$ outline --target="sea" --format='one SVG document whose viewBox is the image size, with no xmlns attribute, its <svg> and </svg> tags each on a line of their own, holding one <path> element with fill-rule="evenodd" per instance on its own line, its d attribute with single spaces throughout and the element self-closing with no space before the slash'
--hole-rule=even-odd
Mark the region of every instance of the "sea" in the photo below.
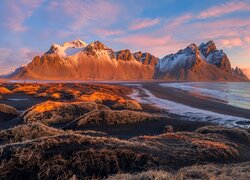
<svg viewBox="0 0 250 180">
<path fill-rule="evenodd" d="M 239 127 L 249 129 L 250 127 L 250 119 L 241 117 L 234 116 L 197 108 L 193 107 L 183 104 L 154 96 L 154 94 L 147 89 L 142 86 L 144 85 L 137 83 L 139 84 L 131 84 L 131 86 L 138 86 L 134 90 L 134 94 L 131 94 L 131 98 L 135 99 L 141 103 L 149 104 L 166 110 L 170 114 L 179 115 L 181 119 L 185 120 L 209 122 L 229 127 Z M 179 83 L 181 82 L 173 83 L 168 83 L 159 83 L 160 86 L 165 87 L 169 87 L 179 89 L 191 93 L 208 98 L 210 97 L 214 99 L 218 100 L 223 103 L 233 106 L 245 109 L 250 111 L 250 82 L 191 82 Z"/>
</svg>

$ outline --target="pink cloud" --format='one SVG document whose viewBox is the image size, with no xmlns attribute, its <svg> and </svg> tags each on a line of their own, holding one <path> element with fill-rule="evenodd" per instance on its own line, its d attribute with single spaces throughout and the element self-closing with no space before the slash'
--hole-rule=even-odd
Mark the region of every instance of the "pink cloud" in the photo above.
<svg viewBox="0 0 250 180">
<path fill-rule="evenodd" d="M 138 19 L 134 22 L 132 24 L 130 28 L 130 30 L 138 30 L 154 26 L 158 24 L 159 24 L 160 20 L 161 19 L 158 18 L 154 19 Z"/>
<path fill-rule="evenodd" d="M 120 30 L 111 30 L 101 29 L 98 29 L 94 30 L 95 33 L 101 37 L 114 36 L 123 34 L 124 32 Z"/>
<path fill-rule="evenodd" d="M 96 23 L 95 25 L 100 27 L 102 25 L 107 25 L 111 24 L 118 19 L 118 14 L 122 12 L 122 11 L 119 5 L 115 3 L 111 3 L 110 1 L 103 1 L 95 0 L 89 1 L 73 0 L 75 1 L 67 0 L 63 0 L 61 1 L 51 1 L 50 5 L 49 6 L 49 10 L 52 12 L 58 11 L 61 16 L 69 15 L 68 16 L 73 18 L 72 22 L 69 26 L 70 29 L 74 31 L 80 30 L 83 28 L 89 27 L 92 24 Z"/>
<path fill-rule="evenodd" d="M 193 17 L 193 15 L 191 14 L 186 14 L 181 16 L 180 16 L 176 18 L 175 18 L 168 23 L 167 23 L 165 28 L 168 29 L 172 29 L 178 27 L 188 21 L 192 19 Z"/>
<path fill-rule="evenodd" d="M 239 38 L 233 38 L 229 39 L 224 39 L 219 42 L 221 43 L 223 47 L 231 48 L 237 46 L 242 46 L 243 45 L 243 41 Z"/>
<path fill-rule="evenodd" d="M 213 7 L 206 10 L 200 13 L 197 17 L 201 19 L 204 19 L 212 17 L 217 17 L 225 15 L 231 13 L 239 11 L 249 11 L 250 9 L 250 5 L 248 3 L 242 2 L 241 2 L 234 1 L 230 2 Z"/>
<path fill-rule="evenodd" d="M 12 49 L 4 48 L 0 48 L 0 65 L 1 69 L 0 70 L 0 74 L 4 74 L 8 73 L 18 67 L 22 65 L 26 65 L 28 63 L 32 60 L 34 56 L 43 54 L 41 53 L 43 52 L 34 51 L 33 49 L 25 47 L 21 47 L 23 48 L 17 49 L 14 52 Z"/>
<path fill-rule="evenodd" d="M 23 32 L 27 30 L 27 28 L 24 24 L 25 20 L 32 16 L 32 15 L 36 8 L 37 8 L 45 1 L 43 0 L 39 0 L 35 1 L 31 0 L 21 0 L 17 2 L 18 1 L 11 0 L 9 0 L 5 2 L 6 9 L 8 9 L 8 11 L 3 14 L 5 16 L 4 20 L 4 24 L 9 30 L 19 32 Z"/>
<path fill-rule="evenodd" d="M 123 43 L 125 47 L 126 46 L 132 47 L 135 51 L 143 51 L 150 52 L 157 56 L 161 57 L 166 55 L 169 53 L 173 53 L 177 50 L 178 50 L 188 44 L 186 44 L 182 42 L 179 42 L 175 40 L 169 35 L 160 36 L 158 37 L 153 34 L 148 35 L 142 34 L 135 34 L 137 35 L 132 35 L 124 37 L 118 38 L 115 40 L 119 43 Z"/>
</svg>

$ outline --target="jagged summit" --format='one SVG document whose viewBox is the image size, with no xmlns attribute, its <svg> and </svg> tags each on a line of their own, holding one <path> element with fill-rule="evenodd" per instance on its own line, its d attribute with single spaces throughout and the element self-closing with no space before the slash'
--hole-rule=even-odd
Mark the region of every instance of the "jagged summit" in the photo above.
<svg viewBox="0 0 250 180">
<path fill-rule="evenodd" d="M 231 65 L 227 56 L 223 51 L 218 49 L 213 41 L 209 41 L 206 43 L 202 43 L 198 46 L 193 43 L 175 53 L 170 54 L 160 59 L 149 53 L 140 51 L 133 53 L 129 49 L 125 49 L 115 52 L 115 51 L 99 41 L 96 41 L 88 44 L 80 40 L 75 40 L 70 42 L 66 42 L 61 45 L 57 44 L 53 44 L 48 52 L 46 52 L 42 57 L 37 56 L 26 66 L 18 69 L 5 77 L 15 79 L 34 79 L 57 80 L 87 80 L 91 79 L 106 80 L 137 80 L 154 79 L 177 80 L 200 81 L 210 81 L 221 80 L 232 81 L 247 80 L 243 72 L 238 69 L 231 69 Z"/>
<path fill-rule="evenodd" d="M 65 57 L 71 55 L 80 51 L 84 49 L 83 48 L 87 46 L 87 43 L 84 42 L 79 39 L 77 40 L 75 40 L 70 42 L 66 42 L 61 45 L 57 44 L 52 44 L 50 49 L 44 54 L 57 54 L 61 57 Z"/>
</svg>

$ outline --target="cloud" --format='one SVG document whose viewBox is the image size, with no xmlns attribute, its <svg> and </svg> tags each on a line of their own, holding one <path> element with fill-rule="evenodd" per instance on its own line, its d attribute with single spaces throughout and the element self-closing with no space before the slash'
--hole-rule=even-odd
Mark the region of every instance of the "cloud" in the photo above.
<svg viewBox="0 0 250 180">
<path fill-rule="evenodd" d="M 154 26 L 158 24 L 159 24 L 160 20 L 159 18 L 154 18 L 156 19 L 138 19 L 133 22 L 130 28 L 130 30 L 138 30 Z"/>
<path fill-rule="evenodd" d="M 16 32 L 22 32 L 26 31 L 28 27 L 24 25 L 25 21 L 30 17 L 31 17 L 33 13 L 44 1 L 45 0 L 23 0 L 17 1 L 13 0 L 9 0 L 4 2 L 4 6 L 3 8 L 5 9 L 2 15 L 3 15 L 3 24 L 10 30 Z"/>
<path fill-rule="evenodd" d="M 22 65 L 26 65 L 28 63 L 32 60 L 34 56 L 43 54 L 40 52 L 35 51 L 32 49 L 27 47 L 23 47 L 14 51 L 12 49 L 6 48 L 0 48 L 0 74 L 4 74 L 8 73 L 18 67 Z"/>
<path fill-rule="evenodd" d="M 149 52 L 155 55 L 156 56 L 161 57 L 166 55 L 169 53 L 175 52 L 176 50 L 182 48 L 185 44 L 185 43 L 174 40 L 171 36 L 172 35 L 165 35 L 159 36 L 156 34 L 137 34 L 133 35 L 130 35 L 122 37 L 115 39 L 116 42 L 121 43 L 126 47 L 134 48 L 132 49 L 135 51 L 144 51 Z"/>
<path fill-rule="evenodd" d="M 232 38 L 230 39 L 225 39 L 221 40 L 221 44 L 225 47 L 230 48 L 237 46 L 242 46 L 243 45 L 243 41 L 239 38 Z"/>
<path fill-rule="evenodd" d="M 72 20 L 68 27 L 70 29 L 74 31 L 82 30 L 84 28 L 88 28 L 92 25 L 98 26 L 99 27 L 105 25 L 109 25 L 116 21 L 118 17 L 117 18 L 118 14 L 122 12 L 119 5 L 113 1 L 104 1 L 94 0 L 90 1 L 74 0 L 75 1 L 67 0 L 62 0 L 58 1 L 51 1 L 49 7 L 50 12 L 54 13 L 56 11 L 59 15 L 63 17 L 67 16 L 72 18 Z"/>
<path fill-rule="evenodd" d="M 215 6 L 204 11 L 200 13 L 197 17 L 200 19 L 204 19 L 213 17 L 217 17 L 221 16 L 235 12 L 240 11 L 250 11 L 250 5 L 248 3 L 236 1 L 231 1 L 233 2 L 224 3 L 226 4 L 221 4 L 217 6 Z"/>
<path fill-rule="evenodd" d="M 95 35 L 97 35 L 103 38 L 106 37 L 111 36 L 115 36 L 123 34 L 124 32 L 120 30 L 113 30 L 101 29 L 97 29 L 93 31 L 97 34 Z"/>
</svg>

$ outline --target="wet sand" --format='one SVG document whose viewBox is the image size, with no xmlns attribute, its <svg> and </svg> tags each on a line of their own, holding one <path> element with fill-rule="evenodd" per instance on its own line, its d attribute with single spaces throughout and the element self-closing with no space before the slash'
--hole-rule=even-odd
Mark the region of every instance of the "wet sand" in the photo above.
<svg viewBox="0 0 250 180">
<path fill-rule="evenodd" d="M 148 90 L 155 96 L 158 98 L 164 99 L 172 101 L 192 107 L 196 108 L 210 111 L 223 114 L 235 116 L 250 119 L 250 110 L 232 106 L 227 104 L 223 103 L 223 101 L 219 101 L 216 99 L 203 97 L 201 96 L 192 94 L 186 91 L 183 91 L 178 89 L 167 87 L 163 87 L 159 85 L 159 82 L 142 82 L 142 87 Z M 131 87 L 135 89 L 140 89 L 136 86 L 131 85 L 128 87 Z"/>
</svg>

